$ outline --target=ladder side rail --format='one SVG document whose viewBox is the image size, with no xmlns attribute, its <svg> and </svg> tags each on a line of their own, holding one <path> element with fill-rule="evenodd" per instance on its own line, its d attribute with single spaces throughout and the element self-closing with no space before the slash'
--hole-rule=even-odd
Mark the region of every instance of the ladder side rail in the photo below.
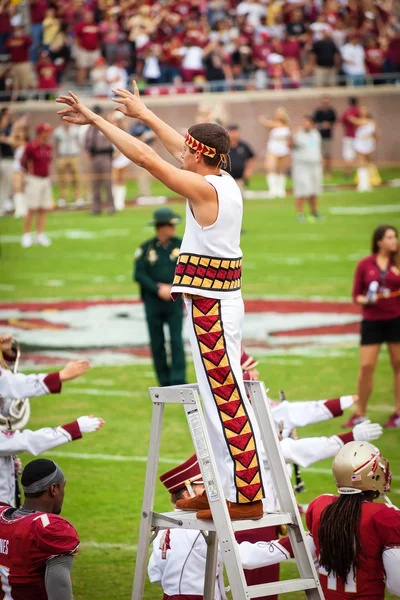
<svg viewBox="0 0 400 600">
<path fill-rule="evenodd" d="M 215 596 L 216 578 L 216 574 L 218 562 L 218 554 L 219 548 L 217 535 L 215 531 L 209 531 L 207 538 L 207 552 L 204 587 L 204 598 L 214 600 Z"/>
<path fill-rule="evenodd" d="M 273 481 L 282 511 L 292 514 L 294 527 L 288 526 L 288 533 L 300 575 L 303 579 L 312 577 L 316 584 L 316 590 L 312 590 L 307 595 L 314 598 L 324 598 L 316 569 L 305 539 L 306 535 L 298 508 L 296 500 L 283 455 L 280 449 L 280 444 L 263 382 L 245 382 L 257 420 L 272 476 Z"/>
<path fill-rule="evenodd" d="M 146 470 L 145 483 L 142 505 L 141 519 L 136 557 L 136 561 L 134 579 L 131 600 L 142 600 L 147 572 L 148 553 L 151 535 L 152 513 L 153 512 L 160 448 L 162 427 L 164 411 L 164 404 L 159 402 L 155 402 L 152 397 L 153 402 L 152 417 L 148 450 L 148 458 Z"/>
<path fill-rule="evenodd" d="M 199 394 L 195 388 L 187 392 L 197 401 L 195 407 L 185 403 L 184 407 L 202 475 L 209 502 L 222 556 L 232 592 L 233 600 L 248 600 L 247 585 L 236 542 L 231 520 L 229 515 L 212 448 L 200 402 Z M 214 600 L 214 590 L 206 590 L 210 595 L 204 595 L 204 600 Z M 216 579 L 215 569 L 213 575 L 214 588 Z"/>
</svg>

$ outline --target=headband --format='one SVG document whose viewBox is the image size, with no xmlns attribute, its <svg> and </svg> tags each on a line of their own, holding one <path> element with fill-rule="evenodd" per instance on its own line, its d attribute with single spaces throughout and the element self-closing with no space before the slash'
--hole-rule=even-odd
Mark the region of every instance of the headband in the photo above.
<svg viewBox="0 0 400 600">
<path fill-rule="evenodd" d="M 202 153 L 203 155 L 211 157 L 215 157 L 216 153 L 216 149 L 206 145 L 193 138 L 188 132 L 185 137 L 185 142 L 187 146 L 194 150 Z"/>
<path fill-rule="evenodd" d="M 41 492 L 46 490 L 53 484 L 57 485 L 64 482 L 65 478 L 63 473 L 60 468 L 56 463 L 53 463 L 56 468 L 54 472 L 47 476 L 26 486 L 22 485 L 25 494 L 32 494 Z"/>
</svg>

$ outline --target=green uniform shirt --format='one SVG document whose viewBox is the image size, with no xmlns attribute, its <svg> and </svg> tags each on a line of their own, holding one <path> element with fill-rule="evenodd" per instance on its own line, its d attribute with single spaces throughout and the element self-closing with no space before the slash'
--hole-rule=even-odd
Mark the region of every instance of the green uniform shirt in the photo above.
<svg viewBox="0 0 400 600">
<path fill-rule="evenodd" d="M 156 237 L 145 242 L 135 250 L 134 261 L 134 268 L 133 279 L 139 283 L 141 292 L 142 299 L 157 296 L 158 288 L 157 283 L 172 284 L 177 260 L 179 255 L 182 239 L 175 237 L 171 238 L 166 244 L 162 244 Z"/>
</svg>

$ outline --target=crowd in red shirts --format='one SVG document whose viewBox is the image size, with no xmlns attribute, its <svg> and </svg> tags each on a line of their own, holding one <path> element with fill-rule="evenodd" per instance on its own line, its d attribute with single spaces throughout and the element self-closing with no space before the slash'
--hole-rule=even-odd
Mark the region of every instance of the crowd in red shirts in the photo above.
<svg viewBox="0 0 400 600">
<path fill-rule="evenodd" d="M 124 83 L 128 75 L 134 75 L 144 86 L 173 84 L 179 88 L 188 84 L 190 90 L 207 82 L 210 90 L 295 87 L 302 85 L 336 85 L 339 81 L 352 85 L 364 85 L 367 81 L 378 82 L 396 79 L 393 74 L 400 72 L 400 26 L 392 5 L 393 0 L 244 0 L 96 0 L 30 0 L 31 23 L 29 28 L 22 29 L 17 5 L 9 0 L 0 0 L 0 54 L 10 54 L 12 81 L 18 91 L 22 84 L 42 90 L 53 90 L 66 77 L 75 77 L 77 85 L 91 84 L 97 88 L 97 95 L 109 95 L 112 85 Z"/>
</svg>

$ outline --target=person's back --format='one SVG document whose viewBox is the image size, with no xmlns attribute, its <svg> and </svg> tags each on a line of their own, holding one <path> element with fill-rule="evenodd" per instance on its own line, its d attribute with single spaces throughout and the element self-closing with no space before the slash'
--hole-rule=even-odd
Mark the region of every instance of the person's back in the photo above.
<svg viewBox="0 0 400 600">
<path fill-rule="evenodd" d="M 54 514 L 33 511 L 17 510 L 11 507 L 3 507 L 0 513 L 0 574 L 3 592 L 9 585 L 11 596 L 4 596 L 16 600 L 48 600 L 45 582 L 46 569 L 56 557 L 64 555 L 72 555 L 76 553 L 80 544 L 76 529 L 64 518 Z"/>
</svg>

